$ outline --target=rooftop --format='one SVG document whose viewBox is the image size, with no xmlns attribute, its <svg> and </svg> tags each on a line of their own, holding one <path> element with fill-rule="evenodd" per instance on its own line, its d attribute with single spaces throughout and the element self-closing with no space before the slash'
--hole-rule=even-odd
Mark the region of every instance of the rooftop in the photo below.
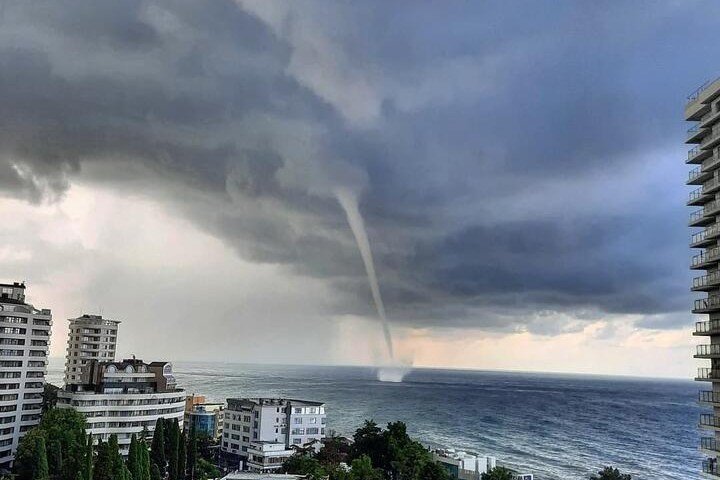
<svg viewBox="0 0 720 480">
<path fill-rule="evenodd" d="M 290 404 L 313 406 L 324 406 L 325 402 L 320 402 L 303 400 L 284 398 L 228 398 L 227 400 L 228 404 L 233 403 L 238 403 L 246 405 L 280 406 L 284 406 Z"/>
</svg>

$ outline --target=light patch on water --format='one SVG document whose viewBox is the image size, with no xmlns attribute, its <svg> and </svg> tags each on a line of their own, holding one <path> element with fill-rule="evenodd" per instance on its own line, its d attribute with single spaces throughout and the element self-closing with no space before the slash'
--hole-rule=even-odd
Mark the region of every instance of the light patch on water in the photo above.
<svg viewBox="0 0 720 480">
<path fill-rule="evenodd" d="M 382 382 L 401 383 L 406 375 L 412 370 L 412 366 L 405 366 L 397 365 L 395 366 L 383 366 L 378 368 L 377 373 L 377 379 Z"/>
</svg>

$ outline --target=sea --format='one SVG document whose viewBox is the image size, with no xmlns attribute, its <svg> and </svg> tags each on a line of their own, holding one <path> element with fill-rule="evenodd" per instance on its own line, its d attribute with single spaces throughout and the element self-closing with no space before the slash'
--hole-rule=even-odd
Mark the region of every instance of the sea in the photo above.
<svg viewBox="0 0 720 480">
<path fill-rule="evenodd" d="M 174 362 L 174 369 L 178 384 L 189 392 L 205 395 L 209 401 L 223 401 L 229 397 L 273 396 L 321 401 L 327 405 L 328 428 L 348 437 L 368 418 L 382 425 L 398 420 L 406 422 L 410 435 L 430 447 L 445 447 L 497 457 L 498 463 L 535 475 L 536 480 L 572 480 L 585 479 L 607 464 L 632 475 L 633 480 L 686 480 L 700 478 L 699 433 L 696 426 L 700 409 L 696 404 L 698 385 L 690 381 L 678 380 L 530 373 L 433 369 L 412 369 L 400 383 L 378 382 L 376 369 L 369 367 L 302 366 Z M 51 359 L 47 381 L 60 385 L 62 381 L 62 360 Z"/>
</svg>

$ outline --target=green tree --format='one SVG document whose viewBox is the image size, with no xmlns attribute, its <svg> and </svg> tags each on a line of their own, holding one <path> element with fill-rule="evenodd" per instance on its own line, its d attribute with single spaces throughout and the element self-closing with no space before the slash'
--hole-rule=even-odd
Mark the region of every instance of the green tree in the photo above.
<svg viewBox="0 0 720 480">
<path fill-rule="evenodd" d="M 184 431 L 181 433 L 178 452 L 178 480 L 184 480 L 186 476 L 187 450 L 187 437 Z"/>
<path fill-rule="evenodd" d="M 34 454 L 34 462 L 32 476 L 32 480 L 49 480 L 49 468 L 45 440 L 42 436 L 38 436 L 35 440 L 36 444 Z"/>
<path fill-rule="evenodd" d="M 187 454 L 186 467 L 187 475 L 190 480 L 195 480 L 195 474 L 198 456 L 198 452 L 197 437 L 195 429 L 192 425 L 191 427 L 188 439 L 187 450 Z"/>
<path fill-rule="evenodd" d="M 342 462 L 346 462 L 351 450 L 350 446 L 345 439 L 338 437 L 328 437 L 323 443 L 323 448 L 317 453 L 316 457 L 321 464 L 326 467 L 336 466 Z"/>
<path fill-rule="evenodd" d="M 213 478 L 218 478 L 221 474 L 218 468 L 210 462 L 200 457 L 197 462 L 196 469 L 196 476 L 198 480 L 207 480 Z M 313 480 L 315 479 L 309 476 L 308 480 Z"/>
<path fill-rule="evenodd" d="M 113 480 L 112 459 L 108 443 L 99 439 L 95 449 L 96 451 L 96 455 L 95 462 L 93 466 L 93 480 Z"/>
<path fill-rule="evenodd" d="M 49 383 L 45 383 L 42 398 L 42 402 L 41 406 L 43 414 L 51 409 L 55 408 L 57 403 L 57 395 L 60 388 L 56 386 Z"/>
<path fill-rule="evenodd" d="M 597 473 L 597 475 L 592 475 L 589 480 L 631 480 L 631 474 L 623 474 L 616 468 L 611 467 L 607 466 Z"/>
<path fill-rule="evenodd" d="M 151 474 L 150 479 L 153 480 L 162 480 L 162 476 L 158 466 L 157 464 L 153 462 L 151 466 Z"/>
<path fill-rule="evenodd" d="M 150 456 L 147 444 L 144 438 L 138 442 L 140 454 L 142 465 L 142 480 L 151 480 L 151 463 Z"/>
<path fill-rule="evenodd" d="M 110 457 L 110 461 L 112 476 L 114 480 L 126 480 L 128 476 L 128 471 L 123 460 L 119 447 L 117 436 L 115 433 L 109 436 L 108 447 L 108 454 Z"/>
<path fill-rule="evenodd" d="M 327 474 L 327 473 L 318 460 L 307 454 L 294 454 L 283 463 L 282 470 L 286 473 L 302 475 L 306 476 L 310 480 L 318 480 L 324 478 Z M 202 478 L 198 477 L 199 480 L 203 480 Z"/>
<path fill-rule="evenodd" d="M 54 408 L 47 411 L 43 416 L 40 424 L 25 435 L 19 445 L 14 467 L 21 480 L 27 480 L 32 477 L 33 454 L 35 447 L 35 437 L 40 436 L 44 439 L 46 446 L 46 457 L 50 457 L 49 468 L 49 474 L 59 480 L 75 480 L 78 471 L 83 470 L 85 445 L 85 429 L 86 423 L 84 415 L 72 409 L 62 409 Z"/>
<path fill-rule="evenodd" d="M 156 422 L 155 430 L 153 435 L 150 455 L 151 461 L 153 464 L 157 465 L 161 477 L 164 475 L 166 467 L 165 444 L 164 420 L 161 416 Z"/>
<path fill-rule="evenodd" d="M 387 443 L 381 428 L 373 420 L 366 420 L 362 427 L 358 428 L 353 436 L 353 443 L 350 454 L 351 459 L 359 458 L 364 455 L 368 456 L 375 467 L 385 470 L 389 467 L 387 460 Z"/>
<path fill-rule="evenodd" d="M 176 419 L 171 422 L 166 422 L 166 432 L 168 432 L 166 438 L 167 442 L 166 447 L 166 454 L 168 462 L 168 472 L 169 480 L 179 480 L 178 473 L 179 454 L 180 444 L 180 433 L 178 423 Z"/>
<path fill-rule="evenodd" d="M 84 480 L 93 480 L 93 442 L 92 435 L 88 434 L 84 452 L 83 463 L 82 475 Z"/>
<path fill-rule="evenodd" d="M 352 461 L 350 474 L 349 476 L 349 480 L 383 480 L 382 470 L 374 468 L 370 459 L 367 455 L 362 455 L 362 456 Z"/>
<path fill-rule="evenodd" d="M 128 452 L 127 467 L 132 477 L 132 480 L 143 480 L 142 475 L 142 469 L 143 471 L 140 446 L 135 434 L 132 434 Z"/>
<path fill-rule="evenodd" d="M 513 471 L 505 467 L 495 467 L 488 472 L 481 475 L 481 480 L 513 480 L 515 476 Z"/>
</svg>

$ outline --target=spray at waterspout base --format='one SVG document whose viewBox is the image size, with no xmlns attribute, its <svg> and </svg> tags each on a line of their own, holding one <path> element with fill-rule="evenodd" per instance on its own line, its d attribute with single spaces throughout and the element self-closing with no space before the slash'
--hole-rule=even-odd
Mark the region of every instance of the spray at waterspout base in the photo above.
<svg viewBox="0 0 720 480">
<path fill-rule="evenodd" d="M 378 368 L 377 373 L 377 378 L 379 382 L 401 383 L 406 375 L 413 369 L 409 366 L 396 365 L 394 366 L 383 366 Z"/>
</svg>

